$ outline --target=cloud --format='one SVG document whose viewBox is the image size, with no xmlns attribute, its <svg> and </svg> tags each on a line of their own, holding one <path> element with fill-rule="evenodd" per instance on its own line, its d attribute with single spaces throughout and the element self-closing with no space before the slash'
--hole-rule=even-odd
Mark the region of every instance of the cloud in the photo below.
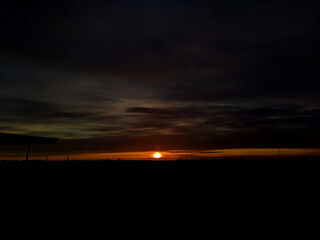
<svg viewBox="0 0 320 240">
<path fill-rule="evenodd" d="M 167 117 L 173 116 L 181 118 L 196 116 L 202 115 L 204 113 L 202 109 L 201 108 L 191 107 L 185 106 L 187 107 L 180 107 L 172 108 L 174 107 L 168 108 L 153 108 L 137 107 L 127 108 L 126 111 L 128 113 L 133 113 L 144 114 L 162 116 L 169 116 Z"/>
<path fill-rule="evenodd" d="M 32 119 L 34 120 L 41 119 L 50 118 L 52 115 L 56 110 L 55 106 L 51 104 L 39 101 L 30 100 L 17 98 L 0 98 L 0 110 L 2 114 L 3 117 L 9 117 L 16 118 L 21 121 L 28 119 Z"/>
</svg>

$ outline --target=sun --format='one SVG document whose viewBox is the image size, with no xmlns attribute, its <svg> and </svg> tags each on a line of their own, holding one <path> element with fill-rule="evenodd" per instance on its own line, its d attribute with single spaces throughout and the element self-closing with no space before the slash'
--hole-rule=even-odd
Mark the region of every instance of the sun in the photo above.
<svg viewBox="0 0 320 240">
<path fill-rule="evenodd" d="M 161 153 L 157 152 L 153 154 L 153 157 L 157 159 L 161 158 L 162 157 Z"/>
</svg>

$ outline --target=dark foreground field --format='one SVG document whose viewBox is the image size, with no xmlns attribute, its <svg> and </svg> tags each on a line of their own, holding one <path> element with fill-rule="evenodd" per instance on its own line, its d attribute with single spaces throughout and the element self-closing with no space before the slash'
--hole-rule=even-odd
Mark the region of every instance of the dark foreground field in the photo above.
<svg viewBox="0 0 320 240">
<path fill-rule="evenodd" d="M 72 169 L 73 168 L 84 168 L 88 169 L 92 168 L 115 169 L 159 169 L 163 168 L 170 169 L 200 169 L 207 170 L 213 168 L 225 168 L 225 167 L 233 169 L 238 167 L 243 168 L 247 167 L 268 168 L 281 167 L 279 168 L 287 167 L 291 168 L 300 167 L 306 168 L 318 165 L 320 165 L 320 159 L 300 158 L 288 158 L 279 160 L 278 158 L 270 159 L 240 159 L 235 160 L 231 159 L 205 160 L 182 160 L 164 161 L 160 160 L 156 161 L 140 160 L 87 160 L 55 161 L 33 160 L 26 161 L 11 160 L 7 161 L 5 160 L 0 161 L 0 167 L 9 168 L 57 168 L 61 169 L 66 168 Z"/>
<path fill-rule="evenodd" d="M 279 160 L 275 159 L 273 160 L 188 160 L 166 161 L 108 161 L 34 161 L 0 161 L 0 169 L 1 173 L 5 174 L 10 172 L 14 174 L 21 173 L 23 174 L 28 173 L 47 175 L 45 174 L 66 174 L 82 176 L 84 179 L 88 176 L 95 177 L 106 177 L 111 176 L 137 178 L 144 176 L 155 177 L 160 177 L 164 179 L 169 177 L 180 176 L 191 179 L 196 178 L 214 178 L 227 180 L 234 178 L 259 178 L 272 179 L 278 177 L 306 177 L 308 178 L 313 177 L 317 178 L 320 174 L 320 160 L 296 159 Z"/>
<path fill-rule="evenodd" d="M 318 183 L 320 179 L 320 161 L 314 160 L 301 159 L 299 160 L 206 160 L 156 161 L 51 161 L 0 161 L 0 178 L 2 193 L 4 188 L 8 188 L 11 194 L 19 196 L 14 198 L 18 201 L 27 200 L 31 197 L 41 195 L 37 201 L 42 203 L 54 198 L 58 203 L 74 204 L 83 199 L 106 200 L 124 203 L 122 206 L 127 206 L 128 202 L 136 201 L 151 204 L 158 200 L 157 208 L 160 200 L 166 203 L 174 203 L 174 197 L 179 196 L 179 205 L 192 199 L 198 199 L 199 202 L 217 200 L 231 206 L 242 201 L 259 205 L 261 201 L 279 203 L 284 196 L 289 202 L 302 197 L 312 200 L 318 193 Z"/>
</svg>

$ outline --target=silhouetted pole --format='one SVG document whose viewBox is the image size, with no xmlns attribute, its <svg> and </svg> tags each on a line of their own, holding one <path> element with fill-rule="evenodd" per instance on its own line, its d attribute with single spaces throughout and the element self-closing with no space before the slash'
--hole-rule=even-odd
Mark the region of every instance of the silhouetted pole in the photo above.
<svg viewBox="0 0 320 240">
<path fill-rule="evenodd" d="M 278 158 L 280 161 L 280 146 L 278 149 Z"/>
<path fill-rule="evenodd" d="M 28 161 L 30 152 L 30 143 L 29 145 L 28 143 L 27 148 L 26 161 Z"/>
</svg>

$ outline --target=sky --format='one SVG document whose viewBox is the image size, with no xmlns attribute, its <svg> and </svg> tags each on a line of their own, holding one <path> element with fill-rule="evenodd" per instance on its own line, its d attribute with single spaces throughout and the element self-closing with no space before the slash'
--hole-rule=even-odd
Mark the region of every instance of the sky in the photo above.
<svg viewBox="0 0 320 240">
<path fill-rule="evenodd" d="M 241 156 L 244 148 L 249 155 L 261 150 L 260 155 L 276 154 L 279 147 L 293 153 L 308 151 L 317 152 L 320 146 L 320 44 L 319 19 L 320 3 L 313 0 L 296 1 L 255 0 L 151 1 L 71 1 L 7 1 L 0 2 L 1 15 L 0 60 L 0 132 L 59 138 L 56 146 L 43 146 L 36 148 L 40 155 L 46 154 L 84 156 L 88 158 L 103 158 L 120 156 L 136 158 L 148 158 L 153 151 L 161 151 L 172 157 L 212 157 L 216 155 Z M 0 158 L 15 157 L 21 152 L 15 148 L 1 147 Z"/>
</svg>

